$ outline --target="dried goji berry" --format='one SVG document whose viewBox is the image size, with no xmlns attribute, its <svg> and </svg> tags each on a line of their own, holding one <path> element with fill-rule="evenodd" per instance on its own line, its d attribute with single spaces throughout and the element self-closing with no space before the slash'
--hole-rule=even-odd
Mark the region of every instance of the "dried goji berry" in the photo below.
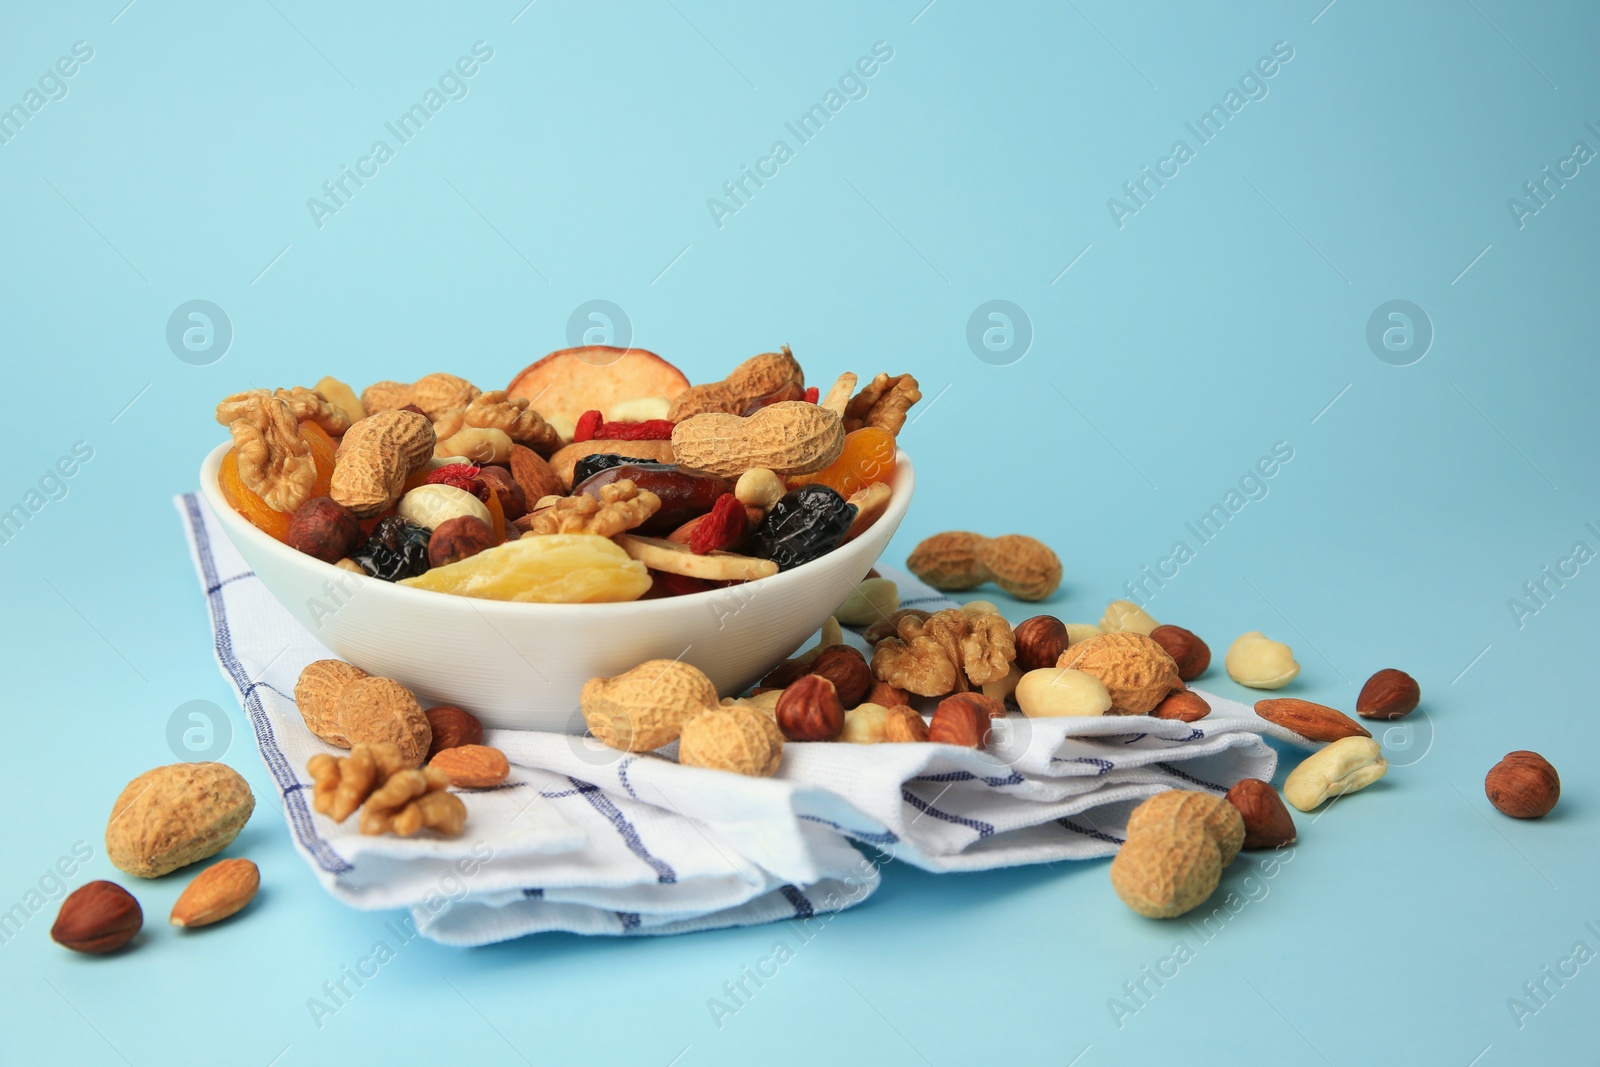
<svg viewBox="0 0 1600 1067">
<path fill-rule="evenodd" d="M 804 395 L 804 401 L 815 404 L 819 402 L 820 396 L 820 391 L 818 387 L 814 386 L 806 388 Z"/>
<path fill-rule="evenodd" d="M 657 419 L 638 422 L 604 422 L 593 435 L 599 439 L 617 440 L 667 440 L 671 438 L 674 426 L 673 422 L 663 419 Z"/>
<path fill-rule="evenodd" d="M 453 464 L 436 469 L 425 476 L 424 484 L 445 484 L 472 493 L 482 499 L 481 484 L 474 482 L 481 470 L 478 466 L 467 464 Z"/>
<path fill-rule="evenodd" d="M 604 421 L 602 413 L 597 410 L 588 410 L 583 413 L 576 422 L 573 437 L 573 443 L 588 441 L 595 438 Z"/>
<path fill-rule="evenodd" d="M 707 554 L 713 551 L 725 549 L 737 543 L 745 534 L 746 516 L 744 506 L 733 493 L 728 493 L 719 497 L 712 509 L 692 531 L 688 542 L 690 550 L 696 554 Z"/>
</svg>

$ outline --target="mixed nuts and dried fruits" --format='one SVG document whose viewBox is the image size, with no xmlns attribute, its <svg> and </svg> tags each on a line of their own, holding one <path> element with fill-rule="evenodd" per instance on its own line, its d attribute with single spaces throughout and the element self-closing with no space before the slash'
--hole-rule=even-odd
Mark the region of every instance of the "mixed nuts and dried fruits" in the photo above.
<svg viewBox="0 0 1600 1067">
<path fill-rule="evenodd" d="M 454 374 L 431 374 L 413 383 L 378 382 L 361 391 L 328 377 L 312 388 L 256 389 L 225 397 L 215 412 L 235 441 L 219 465 L 218 486 L 226 502 L 261 531 L 329 565 L 421 589 L 482 598 L 534 602 L 608 602 L 691 593 L 759 579 L 813 561 L 863 533 L 887 508 L 897 462 L 896 436 L 921 394 L 913 376 L 881 373 L 859 389 L 855 373 L 842 374 L 822 396 L 787 347 L 743 361 L 722 381 L 693 386 L 677 368 L 646 350 L 588 347 L 557 351 L 525 369 L 503 390 L 484 391 Z M 967 571 L 1045 596 L 1059 579 L 1001 538 Z"/>
</svg>

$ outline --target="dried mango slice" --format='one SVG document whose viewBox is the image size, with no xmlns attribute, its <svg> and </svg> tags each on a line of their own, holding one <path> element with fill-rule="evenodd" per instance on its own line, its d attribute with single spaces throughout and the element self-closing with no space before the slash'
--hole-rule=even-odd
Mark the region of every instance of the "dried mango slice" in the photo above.
<svg viewBox="0 0 1600 1067">
<path fill-rule="evenodd" d="M 399 582 L 405 586 L 479 598 L 519 602 L 576 603 L 631 601 L 643 595 L 652 585 L 645 566 L 632 558 L 609 539 L 590 534 L 558 534 L 526 537 L 491 548 L 466 559 Z"/>
</svg>

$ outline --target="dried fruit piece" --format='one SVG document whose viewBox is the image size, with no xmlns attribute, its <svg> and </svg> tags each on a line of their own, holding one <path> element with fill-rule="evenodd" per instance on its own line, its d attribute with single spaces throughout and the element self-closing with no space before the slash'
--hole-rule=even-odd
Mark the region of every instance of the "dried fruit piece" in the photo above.
<svg viewBox="0 0 1600 1067">
<path fill-rule="evenodd" d="M 578 418 L 571 438 L 573 443 L 586 442 L 599 436 L 598 432 L 604 421 L 603 413 L 596 409 L 584 411 Z"/>
<path fill-rule="evenodd" d="M 693 553 L 703 555 L 713 551 L 729 549 L 738 543 L 744 536 L 746 521 L 744 506 L 732 493 L 724 493 L 717 501 L 710 512 L 700 521 L 689 537 L 688 546 Z"/>
<path fill-rule="evenodd" d="M 350 557 L 358 563 L 368 575 L 387 581 L 400 581 L 426 572 L 429 567 L 428 549 L 431 533 L 428 529 L 409 522 L 397 515 L 391 515 L 380 520 L 369 537 Z"/>
<path fill-rule="evenodd" d="M 107 858 L 120 869 L 141 878 L 155 878 L 219 852 L 236 838 L 253 811 L 255 800 L 247 783 L 235 770 L 219 762 L 177 763 L 152 769 L 130 781 L 113 805 L 105 837 Z"/>
<path fill-rule="evenodd" d="M 142 926 L 142 910 L 137 901 L 126 889 L 110 881 L 98 880 L 87 883 L 75 890 L 65 898 L 49 935 L 53 940 L 71 950 L 89 954 L 106 954 L 122 948 L 137 935 Z"/>
<path fill-rule="evenodd" d="M 612 678 L 594 678 L 585 683 L 580 696 L 580 707 L 590 731 L 598 740 L 614 748 L 638 752 L 654 750 L 678 738 L 684 722 L 701 711 L 720 707 L 715 687 L 700 670 L 679 660 L 651 660 Z"/>
<path fill-rule="evenodd" d="M 619 455 L 631 457 L 629 462 L 649 463 L 671 465 L 677 460 L 671 441 L 658 440 L 629 442 L 606 439 L 595 439 L 589 441 L 570 444 L 558 450 L 549 458 L 549 465 L 564 487 L 571 488 L 584 479 L 576 477 L 578 464 L 592 455 Z"/>
<path fill-rule="evenodd" d="M 511 397 L 526 397 L 545 419 L 571 425 L 588 408 L 618 411 L 624 403 L 643 397 L 675 398 L 689 389 L 688 380 L 673 364 L 644 349 L 593 345 L 555 351 L 522 371 L 506 389 Z"/>
<path fill-rule="evenodd" d="M 846 502 L 856 510 L 856 515 L 841 543 L 847 543 L 862 535 L 884 514 L 892 497 L 892 489 L 887 483 L 872 483 L 850 496 Z"/>
<path fill-rule="evenodd" d="M 628 556 L 653 570 L 712 581 L 752 581 L 777 573 L 778 565 L 770 560 L 725 552 L 712 552 L 702 555 L 693 553 L 687 546 L 660 539 L 620 533 L 613 540 Z"/>
<path fill-rule="evenodd" d="M 706 709 L 686 720 L 682 726 L 679 747 L 679 761 L 682 765 L 727 771 L 754 777 L 766 777 L 775 773 L 781 761 L 784 738 L 773 717 L 756 708 L 736 704 Z"/>
<path fill-rule="evenodd" d="M 826 468 L 813 474 L 793 476 L 790 480 L 793 485 L 820 484 L 829 486 L 846 498 L 872 484 L 892 481 L 896 467 L 897 448 L 894 435 L 884 428 L 868 427 L 846 434 L 840 456 Z"/>
<path fill-rule="evenodd" d="M 260 881 L 259 870 L 254 862 L 243 858 L 232 858 L 218 862 L 196 876 L 182 892 L 172 908 L 169 919 L 171 925 L 183 928 L 203 927 L 223 920 L 242 910 L 256 895 Z"/>
<path fill-rule="evenodd" d="M 575 484 L 573 495 L 600 496 L 606 487 L 621 481 L 631 481 L 639 491 L 652 493 L 661 505 L 635 532 L 648 536 L 663 536 L 696 517 L 710 511 L 719 499 L 730 490 L 726 479 L 708 473 L 683 470 L 672 464 L 630 461 L 608 466 Z"/>
<path fill-rule="evenodd" d="M 400 584 L 421 589 L 489 599 L 524 602 L 573 603 L 624 601 L 636 599 L 648 590 L 650 581 L 644 565 L 633 560 L 616 544 L 606 538 L 590 534 L 555 534 L 514 540 L 479 553 L 467 559 L 402 580 Z"/>
<path fill-rule="evenodd" d="M 857 511 L 838 492 L 826 486 L 812 485 L 793 490 L 772 506 L 763 520 L 748 533 L 745 547 L 749 554 L 776 561 L 780 570 L 788 570 L 821 557 L 838 546 L 854 520 Z"/>
</svg>

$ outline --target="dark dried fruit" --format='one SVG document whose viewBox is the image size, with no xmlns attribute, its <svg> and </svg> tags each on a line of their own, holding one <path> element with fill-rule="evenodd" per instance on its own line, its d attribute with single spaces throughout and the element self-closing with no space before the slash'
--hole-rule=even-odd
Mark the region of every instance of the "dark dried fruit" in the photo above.
<svg viewBox="0 0 1600 1067">
<path fill-rule="evenodd" d="M 595 453 L 579 459 L 575 464 L 573 471 L 573 485 L 580 485 L 593 475 L 605 470 L 624 464 L 648 464 L 664 467 L 671 466 L 651 460 L 612 453 Z"/>
<path fill-rule="evenodd" d="M 661 507 L 649 520 L 631 532 L 648 536 L 664 536 L 691 519 L 711 511 L 719 498 L 730 491 L 731 487 L 725 478 L 708 473 L 687 470 L 672 464 L 630 460 L 620 465 L 608 467 L 574 484 L 572 495 L 587 494 L 596 497 L 603 486 L 625 479 L 631 479 L 639 490 L 654 493 L 661 501 Z"/>
<path fill-rule="evenodd" d="M 366 542 L 350 556 L 371 576 L 390 581 L 417 576 L 429 569 L 428 548 L 431 532 L 426 528 L 408 522 L 397 515 L 392 515 L 379 521 Z"/>
<path fill-rule="evenodd" d="M 479 495 L 486 501 L 488 491 L 498 496 L 503 516 L 509 523 L 527 513 L 529 503 L 524 490 L 507 468 L 499 466 L 485 466 L 478 473 L 475 490 L 487 490 Z"/>
<path fill-rule="evenodd" d="M 325 562 L 334 563 L 348 555 L 361 539 L 360 523 L 352 511 L 328 497 L 319 497 L 308 501 L 295 512 L 286 536 L 286 543 L 291 547 Z"/>
<path fill-rule="evenodd" d="M 491 527 L 476 516 L 462 515 L 447 520 L 434 529 L 427 545 L 427 563 L 433 567 L 442 567 L 471 557 L 497 544 L 497 540 Z"/>
<path fill-rule="evenodd" d="M 747 534 L 745 554 L 777 561 L 780 570 L 788 570 L 823 556 L 841 543 L 856 515 L 856 508 L 830 487 L 811 483 L 789 492 L 771 507 L 763 521 Z"/>
</svg>

